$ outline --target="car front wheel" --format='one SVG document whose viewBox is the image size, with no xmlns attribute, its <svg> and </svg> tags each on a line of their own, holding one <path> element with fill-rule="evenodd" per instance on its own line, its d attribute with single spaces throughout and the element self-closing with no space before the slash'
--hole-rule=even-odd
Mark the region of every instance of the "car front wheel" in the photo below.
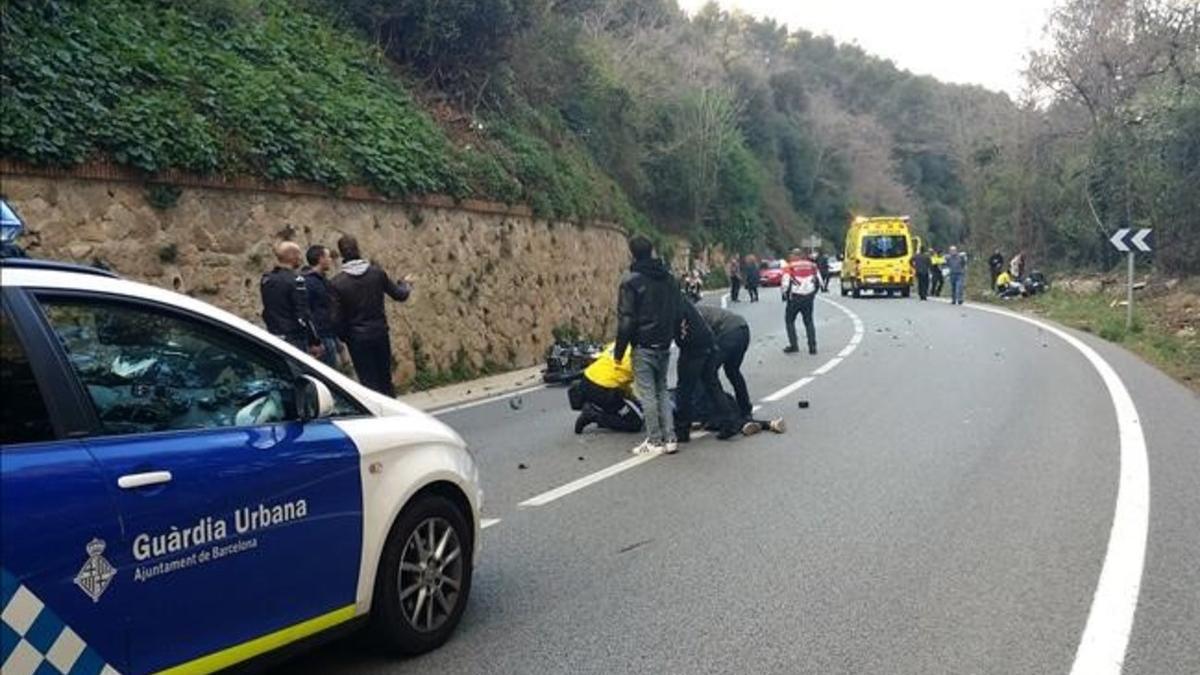
<svg viewBox="0 0 1200 675">
<path fill-rule="evenodd" d="M 428 495 L 409 505 L 394 524 L 388 538 L 377 575 L 372 621 L 375 634 L 387 649 L 403 655 L 417 655 L 439 647 L 449 638 L 460 620 L 468 599 L 472 576 L 472 531 L 467 518 L 452 501 L 437 495 Z"/>
</svg>

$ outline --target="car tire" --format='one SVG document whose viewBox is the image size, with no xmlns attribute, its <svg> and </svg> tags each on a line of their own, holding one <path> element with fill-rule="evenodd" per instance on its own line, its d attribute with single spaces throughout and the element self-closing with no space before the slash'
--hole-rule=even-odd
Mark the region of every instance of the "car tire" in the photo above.
<svg viewBox="0 0 1200 675">
<path fill-rule="evenodd" d="M 440 495 L 427 495 L 408 505 L 394 523 L 388 536 L 376 576 L 371 622 L 375 638 L 386 650 L 399 655 L 412 656 L 433 650 L 445 643 L 459 623 L 469 597 L 473 569 L 474 531 L 468 519 L 454 503 Z M 436 555 L 439 544 L 443 547 L 440 558 Z"/>
</svg>

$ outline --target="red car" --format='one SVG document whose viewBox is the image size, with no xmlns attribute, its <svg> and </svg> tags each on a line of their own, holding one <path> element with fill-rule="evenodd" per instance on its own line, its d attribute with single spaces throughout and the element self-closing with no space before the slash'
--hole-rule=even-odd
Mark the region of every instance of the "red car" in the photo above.
<svg viewBox="0 0 1200 675">
<path fill-rule="evenodd" d="M 781 285 L 784 271 L 784 261 L 776 260 L 764 262 L 760 274 L 760 284 L 765 287 L 777 287 Z"/>
</svg>

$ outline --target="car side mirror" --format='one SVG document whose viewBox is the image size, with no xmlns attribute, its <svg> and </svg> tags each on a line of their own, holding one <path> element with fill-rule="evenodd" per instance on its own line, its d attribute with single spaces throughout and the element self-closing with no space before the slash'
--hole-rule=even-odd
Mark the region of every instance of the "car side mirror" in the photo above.
<svg viewBox="0 0 1200 675">
<path fill-rule="evenodd" d="M 334 407 L 334 401 L 332 393 L 326 385 L 318 379 L 309 375 L 303 375 L 297 379 L 295 386 L 296 405 L 298 414 L 301 421 L 308 421 L 327 417 L 332 414 Z"/>
</svg>

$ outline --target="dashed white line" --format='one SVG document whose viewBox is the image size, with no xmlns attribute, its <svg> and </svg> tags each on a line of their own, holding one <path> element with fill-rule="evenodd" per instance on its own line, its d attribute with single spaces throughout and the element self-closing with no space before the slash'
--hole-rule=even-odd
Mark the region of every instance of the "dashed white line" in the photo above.
<svg viewBox="0 0 1200 675">
<path fill-rule="evenodd" d="M 813 371 L 813 375 L 823 375 L 827 373 L 843 361 L 843 357 L 836 357 L 831 359 L 822 366 Z"/>
<path fill-rule="evenodd" d="M 502 519 L 496 518 L 482 518 L 480 522 L 480 529 L 486 529 L 500 523 Z"/>
<path fill-rule="evenodd" d="M 776 391 L 762 399 L 765 402 L 775 402 L 793 393 L 814 380 L 815 378 L 810 376 L 801 379 Z"/>
<path fill-rule="evenodd" d="M 598 471 L 563 485 L 520 502 L 518 507 L 529 507 L 542 506 L 568 495 L 583 489 L 593 484 L 650 461 L 659 455 L 647 454 L 634 456 Z"/>
</svg>

